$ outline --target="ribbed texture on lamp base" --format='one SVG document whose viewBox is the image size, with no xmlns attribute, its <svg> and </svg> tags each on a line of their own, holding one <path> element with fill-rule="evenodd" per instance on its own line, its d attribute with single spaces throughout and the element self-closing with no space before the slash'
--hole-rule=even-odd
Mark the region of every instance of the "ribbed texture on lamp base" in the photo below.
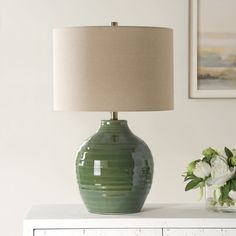
<svg viewBox="0 0 236 236">
<path fill-rule="evenodd" d="M 151 153 L 147 145 L 130 131 L 126 121 L 118 120 L 116 121 L 102 121 L 102 125 L 96 134 L 90 138 L 81 146 L 77 156 L 76 167 L 77 177 L 81 195 L 89 211 L 94 213 L 107 214 L 136 213 L 140 211 L 146 198 L 151 186 L 153 173 L 153 161 Z"/>
</svg>

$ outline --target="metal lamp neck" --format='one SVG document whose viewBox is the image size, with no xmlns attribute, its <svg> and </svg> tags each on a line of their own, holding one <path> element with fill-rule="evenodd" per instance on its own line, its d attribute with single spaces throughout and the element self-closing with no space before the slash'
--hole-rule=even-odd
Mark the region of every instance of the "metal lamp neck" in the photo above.
<svg viewBox="0 0 236 236">
<path fill-rule="evenodd" d="M 118 120 L 118 112 L 110 112 L 111 116 L 111 120 Z"/>
</svg>

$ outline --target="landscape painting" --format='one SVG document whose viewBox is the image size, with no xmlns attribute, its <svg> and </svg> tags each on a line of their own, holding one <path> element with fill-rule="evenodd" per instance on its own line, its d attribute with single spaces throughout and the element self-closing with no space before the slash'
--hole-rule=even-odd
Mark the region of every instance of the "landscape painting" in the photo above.
<svg viewBox="0 0 236 236">
<path fill-rule="evenodd" d="M 190 0 L 190 83 L 189 90 L 190 98 L 236 98 L 236 16 L 235 12 L 236 8 L 236 0 Z"/>
<path fill-rule="evenodd" d="M 236 90 L 236 33 L 201 33 L 199 38 L 198 51 L 198 89 L 203 90 Z"/>
</svg>

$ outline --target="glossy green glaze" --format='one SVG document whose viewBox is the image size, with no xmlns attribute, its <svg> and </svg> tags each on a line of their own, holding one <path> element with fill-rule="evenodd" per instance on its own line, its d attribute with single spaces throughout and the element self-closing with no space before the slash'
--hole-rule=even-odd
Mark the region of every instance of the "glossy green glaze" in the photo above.
<svg viewBox="0 0 236 236">
<path fill-rule="evenodd" d="M 152 183 L 153 169 L 153 161 L 151 153 L 147 145 L 139 138 L 132 133 L 128 127 L 126 120 L 103 120 L 99 129 L 95 134 L 84 142 L 80 148 L 77 156 L 76 167 L 77 178 L 81 195 L 88 211 L 95 213 L 106 214 L 115 214 L 134 213 L 140 211 L 149 192 Z"/>
</svg>

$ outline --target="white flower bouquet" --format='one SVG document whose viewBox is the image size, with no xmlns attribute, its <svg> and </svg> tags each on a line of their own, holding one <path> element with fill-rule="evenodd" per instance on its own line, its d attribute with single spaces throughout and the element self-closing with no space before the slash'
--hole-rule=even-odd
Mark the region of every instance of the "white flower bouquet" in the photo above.
<svg viewBox="0 0 236 236">
<path fill-rule="evenodd" d="M 205 187 L 207 189 L 206 193 L 207 207 L 212 208 L 218 208 L 218 210 L 222 210 L 219 208 L 235 208 L 236 200 L 236 150 L 234 149 L 230 150 L 229 148 L 225 147 L 223 152 L 218 151 L 212 148 L 208 148 L 202 151 L 203 156 L 202 159 L 195 160 L 188 165 L 187 170 L 183 175 L 184 181 L 188 181 L 185 190 L 186 191 L 193 189 L 199 188 L 201 194 L 200 198 L 202 198 Z"/>
</svg>

